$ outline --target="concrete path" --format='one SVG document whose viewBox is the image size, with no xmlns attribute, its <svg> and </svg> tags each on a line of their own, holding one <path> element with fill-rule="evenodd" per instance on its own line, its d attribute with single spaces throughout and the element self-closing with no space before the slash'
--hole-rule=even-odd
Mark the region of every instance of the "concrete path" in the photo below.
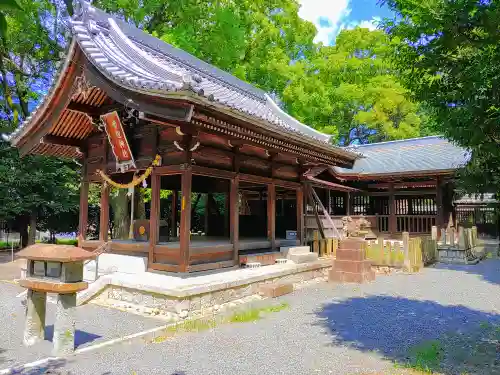
<svg viewBox="0 0 500 375">
<path fill-rule="evenodd" d="M 22 343 L 22 337 L 24 325 L 25 307 L 21 304 L 22 298 L 15 297 L 25 289 L 17 286 L 0 282 L 0 370 L 51 356 L 52 342 L 45 341 L 29 348 L 24 347 Z M 76 315 L 76 345 L 80 348 L 158 326 L 164 325 L 163 321 L 145 318 L 116 310 L 109 309 L 93 305 L 85 305 L 78 307 Z M 56 305 L 52 303 L 47 303 L 46 339 L 51 340 L 53 333 L 53 327 Z"/>
<path fill-rule="evenodd" d="M 226 324 L 207 332 L 182 334 L 161 343 L 131 342 L 76 356 L 52 365 L 52 374 L 93 375 L 130 374 L 193 375 L 218 374 L 222 375 L 333 374 L 394 374 L 394 361 L 404 362 L 408 357 L 409 348 L 426 340 L 444 338 L 449 331 L 461 335 L 487 323 L 500 324 L 500 278 L 500 259 L 491 259 L 474 266 L 445 266 L 427 268 L 421 273 L 412 275 L 396 274 L 388 276 L 378 276 L 375 282 L 361 286 L 320 283 L 300 290 L 281 299 L 290 304 L 290 309 L 273 314 L 257 322 Z M 477 371 L 468 370 L 468 374 L 499 374 L 500 358 L 492 365 Z M 449 370 L 443 371 L 447 374 L 462 373 Z M 494 353 L 488 359 L 496 361 Z M 45 368 L 36 373 L 44 373 Z"/>
</svg>

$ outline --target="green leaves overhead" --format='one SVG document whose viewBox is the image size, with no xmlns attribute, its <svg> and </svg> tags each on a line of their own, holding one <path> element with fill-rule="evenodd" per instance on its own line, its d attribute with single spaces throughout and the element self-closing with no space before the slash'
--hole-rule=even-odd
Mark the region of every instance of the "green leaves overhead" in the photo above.
<svg viewBox="0 0 500 375">
<path fill-rule="evenodd" d="M 338 142 L 346 145 L 356 142 L 362 143 L 413 137 L 419 136 L 421 120 L 417 104 L 409 100 L 409 94 L 401 85 L 389 58 L 391 53 L 391 44 L 383 31 L 371 31 L 367 29 L 343 30 L 337 38 L 335 46 L 322 47 L 308 60 L 298 62 L 303 70 L 297 68 L 284 92 L 283 98 L 291 113 L 306 123 L 335 136 Z"/>
<path fill-rule="evenodd" d="M 446 136 L 472 151 L 473 160 L 465 172 L 470 190 L 492 190 L 500 191 L 500 183 L 497 177 L 500 163 L 500 64 L 500 5 L 499 1 L 483 0 L 459 0 L 455 1 L 437 0 L 429 1 L 391 0 L 385 2 L 400 15 L 399 20 L 387 20 L 386 26 L 395 45 L 394 56 L 395 64 L 401 74 L 405 87 L 411 91 L 415 99 L 424 103 L 431 110 L 440 129 Z"/>
</svg>

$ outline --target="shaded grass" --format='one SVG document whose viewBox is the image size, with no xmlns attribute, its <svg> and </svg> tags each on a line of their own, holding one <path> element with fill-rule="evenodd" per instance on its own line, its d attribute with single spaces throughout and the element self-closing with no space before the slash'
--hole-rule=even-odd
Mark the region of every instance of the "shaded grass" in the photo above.
<svg viewBox="0 0 500 375">
<path fill-rule="evenodd" d="M 481 375 L 500 375 L 500 326 L 487 322 L 482 322 L 465 332 L 455 332 L 445 335 L 436 340 L 426 341 L 410 349 L 409 354 L 409 360 L 405 363 L 396 363 L 395 367 L 409 369 L 416 371 L 420 374 L 453 374 L 470 375 L 474 374 Z"/>
<path fill-rule="evenodd" d="M 267 314 L 276 313 L 289 308 L 289 303 L 280 303 L 282 304 L 258 308 L 250 308 L 245 310 L 237 311 L 228 316 L 223 316 L 208 318 L 204 318 L 184 321 L 168 327 L 164 330 L 164 335 L 156 337 L 150 342 L 154 343 L 161 343 L 179 333 L 196 332 L 200 332 L 212 329 L 221 324 L 232 323 L 241 323 L 257 321 Z"/>
</svg>

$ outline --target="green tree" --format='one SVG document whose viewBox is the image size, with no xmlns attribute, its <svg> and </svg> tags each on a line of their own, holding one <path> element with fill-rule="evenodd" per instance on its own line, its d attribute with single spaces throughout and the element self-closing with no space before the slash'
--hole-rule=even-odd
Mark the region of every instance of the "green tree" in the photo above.
<svg viewBox="0 0 500 375">
<path fill-rule="evenodd" d="M 206 61 L 270 92 L 281 93 L 289 80 L 291 62 L 301 59 L 310 55 L 316 48 L 313 42 L 316 31 L 314 25 L 298 17 L 299 3 L 295 0 L 220 0 L 216 1 L 192 0 L 167 1 L 148 0 L 98 0 L 95 5 L 123 17 L 145 31 Z"/>
<path fill-rule="evenodd" d="M 405 85 L 414 95 L 415 99 L 426 103 L 432 114 L 438 127 L 448 138 L 469 149 L 472 154 L 472 161 L 466 170 L 462 171 L 463 181 L 471 191 L 500 191 L 499 167 L 500 163 L 500 91 L 500 33 L 500 5 L 499 1 L 483 0 L 459 0 L 455 1 L 441 0 L 426 1 L 402 0 L 386 0 L 382 1 L 400 15 L 396 20 L 386 20 L 385 26 L 396 46 L 394 56 L 395 63 L 400 71 Z"/>
<path fill-rule="evenodd" d="M 419 105 L 409 99 L 408 91 L 401 85 L 391 62 L 391 44 L 383 31 L 372 31 L 362 28 L 356 28 L 352 30 L 345 30 L 340 33 L 334 46 L 321 47 L 311 58 L 302 60 L 297 63 L 289 85 L 284 90 L 283 99 L 291 113 L 304 122 L 324 132 L 334 135 L 339 143 L 346 145 L 356 142 L 363 143 L 413 137 L 419 136 L 421 121 Z"/>
<path fill-rule="evenodd" d="M 10 133 L 28 116 L 33 105 L 45 91 L 49 84 L 51 76 L 59 59 L 59 52 L 64 48 L 63 27 L 60 21 L 60 15 L 65 9 L 57 8 L 52 2 L 45 0 L 19 0 L 19 5 L 23 10 L 1 8 L 0 23 L 5 20 L 6 26 L 0 34 L 0 133 Z M 54 229 L 55 218 L 74 211 L 78 206 L 78 166 L 73 162 L 39 156 L 28 156 L 20 159 L 17 150 L 1 140 L 0 148 L 0 218 L 10 220 L 21 233 L 24 245 L 34 242 L 35 228 L 46 229 Z M 69 229 L 60 222 L 62 231 Z M 27 227 L 31 228 L 29 238 Z"/>
</svg>

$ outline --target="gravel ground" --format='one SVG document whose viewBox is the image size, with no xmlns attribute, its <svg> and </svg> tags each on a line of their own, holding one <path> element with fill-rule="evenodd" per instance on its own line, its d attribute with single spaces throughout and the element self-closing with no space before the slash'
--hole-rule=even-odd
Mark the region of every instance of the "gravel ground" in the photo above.
<svg viewBox="0 0 500 375">
<path fill-rule="evenodd" d="M 0 368 L 1 369 L 51 356 L 52 343 L 47 340 L 29 348 L 25 348 L 22 343 L 25 309 L 21 303 L 22 299 L 15 296 L 25 290 L 15 285 L 0 283 Z M 76 319 L 76 344 L 79 348 L 158 326 L 163 325 L 164 322 L 154 319 L 145 318 L 116 310 L 104 308 L 94 305 L 85 305 L 77 308 Z M 56 304 L 48 302 L 47 307 L 46 335 L 50 340 L 53 333 L 53 327 Z"/>
<path fill-rule="evenodd" d="M 447 332 L 466 333 L 486 323 L 500 324 L 500 279 L 500 259 L 491 259 L 474 266 L 451 266 L 431 267 L 416 275 L 394 274 L 387 276 L 378 276 L 375 282 L 364 285 L 336 285 L 325 283 L 315 284 L 281 298 L 290 304 L 290 309 L 272 314 L 257 322 L 225 324 L 207 332 L 182 334 L 161 343 L 132 342 L 102 349 L 70 358 L 67 362 L 54 364 L 58 374 L 138 374 L 186 375 L 225 374 L 265 375 L 270 374 L 393 374 L 395 361 L 406 361 L 409 348 L 426 340 L 442 338 Z M 481 370 L 477 374 L 498 374 L 500 366 L 488 371 Z"/>
</svg>

